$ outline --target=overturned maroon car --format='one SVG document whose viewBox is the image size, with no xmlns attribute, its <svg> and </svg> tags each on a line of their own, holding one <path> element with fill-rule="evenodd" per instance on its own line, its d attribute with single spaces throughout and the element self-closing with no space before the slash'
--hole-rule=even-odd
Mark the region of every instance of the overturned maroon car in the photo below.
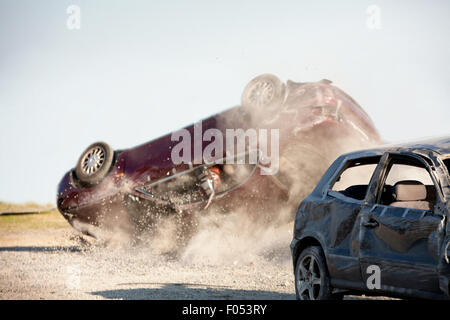
<svg viewBox="0 0 450 320">
<path fill-rule="evenodd" d="M 243 92 L 241 105 L 227 110 L 196 123 L 138 146 L 124 150 L 114 150 L 104 142 L 94 143 L 82 153 L 75 168 L 68 171 L 59 183 L 57 197 L 57 208 L 74 228 L 86 234 L 95 236 L 97 228 L 118 228 L 137 234 L 151 227 L 159 217 L 175 215 L 182 221 L 188 221 L 196 213 L 211 210 L 225 213 L 238 207 L 254 217 L 275 214 L 280 203 L 292 206 L 292 219 L 299 200 L 309 194 L 323 173 L 339 154 L 356 149 L 380 144 L 380 137 L 367 113 L 348 95 L 325 79 L 317 82 L 298 83 L 291 81 L 284 83 L 273 75 L 265 74 L 250 81 Z"/>
</svg>

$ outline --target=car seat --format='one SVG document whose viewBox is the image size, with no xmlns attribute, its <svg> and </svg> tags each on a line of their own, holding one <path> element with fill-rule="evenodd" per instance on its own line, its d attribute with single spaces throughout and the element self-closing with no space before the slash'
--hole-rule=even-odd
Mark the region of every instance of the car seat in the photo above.
<svg viewBox="0 0 450 320">
<path fill-rule="evenodd" d="M 427 190 L 426 186 L 422 183 L 418 181 L 412 180 L 406 180 L 395 183 L 393 190 L 393 198 L 396 200 L 390 204 L 390 206 L 426 210 L 431 210 L 431 205 L 429 201 L 426 201 L 427 197 Z"/>
</svg>

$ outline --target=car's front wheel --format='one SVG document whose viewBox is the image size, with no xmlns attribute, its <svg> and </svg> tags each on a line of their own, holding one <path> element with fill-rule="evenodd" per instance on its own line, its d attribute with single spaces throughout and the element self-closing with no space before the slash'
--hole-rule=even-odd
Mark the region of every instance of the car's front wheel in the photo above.
<svg viewBox="0 0 450 320">
<path fill-rule="evenodd" d="M 326 265 L 323 250 L 318 246 L 311 246 L 304 249 L 297 260 L 295 271 L 295 280 L 296 298 L 300 300 L 331 300 L 342 299 L 342 295 L 332 293 L 332 288 L 330 285 L 330 279 Z"/>
<path fill-rule="evenodd" d="M 113 163 L 114 157 L 114 152 L 112 148 L 107 144 L 103 142 L 96 142 L 88 147 L 82 154 L 79 159 L 76 166 L 75 171 L 77 177 L 79 181 L 83 183 L 83 185 L 91 186 L 100 183 L 103 179 L 108 173 Z"/>
</svg>

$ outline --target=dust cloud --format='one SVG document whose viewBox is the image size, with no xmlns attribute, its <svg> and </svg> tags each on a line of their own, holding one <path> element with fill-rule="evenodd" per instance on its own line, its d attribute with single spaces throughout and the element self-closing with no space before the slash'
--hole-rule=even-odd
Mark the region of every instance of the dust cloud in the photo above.
<svg viewBox="0 0 450 320">
<path fill-rule="evenodd" d="M 260 210 L 254 215 L 252 199 L 242 203 L 239 208 L 225 214 L 220 210 L 204 213 L 199 213 L 198 223 L 195 231 L 186 246 L 181 249 L 180 258 L 187 262 L 200 262 L 212 264 L 248 264 L 262 259 L 279 263 L 290 263 L 289 245 L 293 235 L 293 221 L 297 207 L 300 203 L 313 189 L 333 160 L 342 153 L 358 148 L 360 144 L 353 141 L 349 138 L 346 145 L 341 144 L 339 150 L 325 154 L 319 153 L 320 149 L 300 143 L 291 146 L 280 160 L 280 169 L 278 175 L 265 177 L 271 179 L 285 189 L 287 194 L 287 198 L 268 198 L 265 206 L 255 206 Z"/>
<path fill-rule="evenodd" d="M 241 108 L 234 108 L 224 113 L 222 123 L 224 127 L 234 127 L 243 120 L 253 128 L 280 129 L 280 149 L 279 170 L 277 174 L 272 176 L 264 176 L 268 184 L 276 185 L 284 193 L 285 197 L 278 197 L 267 195 L 265 199 L 261 197 L 231 200 L 233 209 L 228 211 L 213 205 L 209 210 L 201 210 L 182 215 L 177 212 L 170 214 L 160 213 L 158 208 L 148 207 L 137 213 L 145 217 L 153 216 L 152 223 L 142 222 L 149 227 L 137 237 L 130 237 L 129 227 L 121 228 L 129 222 L 122 221 L 117 229 L 110 221 L 108 231 L 96 231 L 98 238 L 110 240 L 102 242 L 115 246 L 125 240 L 133 245 L 151 250 L 155 254 L 170 255 L 185 264 L 230 265 L 251 264 L 261 259 L 278 263 L 290 263 L 289 244 L 292 238 L 293 220 L 298 205 L 313 189 L 327 168 L 340 154 L 358 149 L 371 147 L 379 143 L 379 137 L 369 137 L 357 126 L 353 114 L 346 119 L 346 113 L 338 116 L 325 107 L 316 108 L 315 97 L 328 98 L 332 94 L 338 107 L 345 103 L 349 103 L 347 97 L 335 88 L 331 91 L 317 86 L 303 88 L 303 96 L 289 101 L 282 101 L 278 108 L 247 108 L 243 117 Z M 341 127 L 320 125 L 331 116 L 340 121 Z M 310 119 L 310 112 L 318 113 L 317 117 Z M 287 124 L 286 119 L 295 119 Z"/>
</svg>

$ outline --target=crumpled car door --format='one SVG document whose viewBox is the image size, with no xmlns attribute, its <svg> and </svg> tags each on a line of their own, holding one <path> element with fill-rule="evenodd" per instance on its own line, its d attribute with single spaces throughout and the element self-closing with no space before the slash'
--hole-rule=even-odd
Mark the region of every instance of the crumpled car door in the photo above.
<svg viewBox="0 0 450 320">
<path fill-rule="evenodd" d="M 396 287 L 439 292 L 439 281 L 436 268 L 439 260 L 439 247 L 444 217 L 429 211 L 375 204 L 371 207 L 365 207 L 361 212 L 361 220 L 360 259 L 362 276 L 365 282 L 371 274 L 368 270 L 369 266 L 374 265 L 379 267 L 381 272 L 381 290 L 393 291 L 391 287 Z"/>
</svg>

